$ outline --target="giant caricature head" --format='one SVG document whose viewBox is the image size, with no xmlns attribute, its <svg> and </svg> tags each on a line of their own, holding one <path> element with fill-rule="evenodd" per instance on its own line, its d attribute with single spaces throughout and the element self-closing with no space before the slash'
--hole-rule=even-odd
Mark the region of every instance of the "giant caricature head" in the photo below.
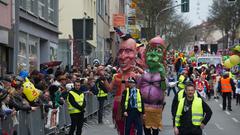
<svg viewBox="0 0 240 135">
<path fill-rule="evenodd" d="M 126 40 L 121 42 L 120 45 L 120 46 L 118 54 L 118 58 L 120 67 L 123 72 L 126 71 L 130 70 L 133 66 L 134 64 L 135 66 L 135 60 L 137 52 L 136 49 L 136 44 L 135 40 L 134 40 L 130 38 Z"/>
<path fill-rule="evenodd" d="M 158 72 L 163 73 L 165 72 L 164 65 L 163 66 L 164 60 L 165 54 L 164 54 L 166 47 L 164 41 L 161 37 L 158 36 L 150 40 L 149 45 L 147 47 L 146 58 L 146 62 L 149 68 L 150 72 Z"/>
</svg>

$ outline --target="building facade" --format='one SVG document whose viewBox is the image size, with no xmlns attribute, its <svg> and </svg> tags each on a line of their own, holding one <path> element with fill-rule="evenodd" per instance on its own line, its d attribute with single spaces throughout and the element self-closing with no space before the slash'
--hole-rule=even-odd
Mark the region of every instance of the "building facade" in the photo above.
<svg viewBox="0 0 240 135">
<path fill-rule="evenodd" d="M 222 32 L 221 30 L 217 28 L 217 26 L 208 22 L 203 22 L 202 24 L 195 26 L 191 28 L 195 33 L 194 34 L 191 38 L 193 40 L 190 42 L 186 43 L 184 50 L 185 52 L 189 52 L 194 50 L 194 46 L 198 46 L 200 52 L 201 51 L 207 52 L 211 53 L 215 53 L 216 54 L 219 50 L 223 49 L 223 45 L 217 41 L 223 37 Z"/>
<path fill-rule="evenodd" d="M 35 69 L 40 70 L 40 64 L 43 63 L 57 60 L 58 40 L 58 36 L 59 32 L 58 27 L 59 18 L 58 12 L 59 6 L 58 0 L 15 0 L 15 14 L 13 18 L 15 20 L 14 25 L 14 34 L 15 54 L 16 54 L 14 62 L 16 67 L 14 67 L 17 73 L 22 70 L 25 69 L 30 72 Z"/>
<path fill-rule="evenodd" d="M 9 43 L 10 38 L 11 28 L 12 28 L 11 24 L 12 18 L 12 4 L 11 0 L 0 0 L 0 37 L 0 76 L 2 76 L 8 72 L 12 71 L 11 67 L 12 67 L 13 55 L 13 45 Z"/>
<path fill-rule="evenodd" d="M 82 66 L 84 57 L 83 59 L 83 53 L 79 50 L 83 48 L 82 44 L 78 44 L 77 41 L 79 39 L 74 39 L 73 29 L 77 29 L 79 33 L 83 33 L 82 29 L 80 29 L 74 28 L 73 23 L 73 19 L 84 19 L 82 18 L 89 19 L 93 19 L 92 39 L 90 40 L 86 40 L 86 44 L 89 46 L 85 49 L 91 49 L 91 53 L 86 53 L 85 58 L 86 64 L 89 64 L 95 56 L 95 49 L 97 46 L 96 30 L 97 26 L 96 14 L 97 4 L 96 0 L 82 0 L 78 1 L 74 0 L 61 0 L 60 3 L 59 9 L 60 13 L 59 27 L 61 32 L 60 39 L 61 47 L 65 47 L 65 49 L 61 49 L 66 51 L 67 47 L 69 50 L 69 57 L 68 62 L 64 62 L 69 64 L 78 66 Z M 66 55 L 63 55 L 63 57 L 66 57 Z"/>
<path fill-rule="evenodd" d="M 111 56 L 111 46 L 110 31 L 110 7 L 109 9 L 110 4 L 109 0 L 98 0 L 97 3 L 97 43 L 96 54 L 96 58 L 98 58 L 100 60 L 101 64 L 106 64 L 109 59 Z"/>
</svg>

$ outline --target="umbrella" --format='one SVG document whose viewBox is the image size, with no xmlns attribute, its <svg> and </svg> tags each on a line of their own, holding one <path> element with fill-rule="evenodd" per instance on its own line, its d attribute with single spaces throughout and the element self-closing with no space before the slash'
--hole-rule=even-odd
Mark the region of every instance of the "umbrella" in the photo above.
<svg viewBox="0 0 240 135">
<path fill-rule="evenodd" d="M 63 62 L 61 61 L 52 61 L 50 62 L 49 62 L 44 63 L 40 64 L 48 67 L 53 67 L 58 66 Z"/>
</svg>

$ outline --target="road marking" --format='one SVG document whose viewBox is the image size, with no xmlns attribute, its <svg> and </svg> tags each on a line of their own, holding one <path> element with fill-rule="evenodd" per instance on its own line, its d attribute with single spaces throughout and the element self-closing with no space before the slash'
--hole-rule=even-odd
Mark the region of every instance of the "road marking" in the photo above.
<svg viewBox="0 0 240 135">
<path fill-rule="evenodd" d="M 115 126 L 112 124 L 109 125 L 110 128 L 114 128 Z"/>
<path fill-rule="evenodd" d="M 219 125 L 220 124 L 214 123 L 216 127 L 220 130 L 224 130 L 222 129 L 224 128 Z"/>
<path fill-rule="evenodd" d="M 207 135 L 205 131 L 202 132 L 204 133 L 202 134 Z"/>
<path fill-rule="evenodd" d="M 232 117 L 232 120 L 236 122 L 236 123 L 240 123 L 239 122 L 236 118 Z"/>
<path fill-rule="evenodd" d="M 219 102 L 217 101 L 219 100 L 215 99 L 216 102 Z"/>
<path fill-rule="evenodd" d="M 110 124 L 110 121 L 108 120 L 106 120 L 106 124 Z"/>
<path fill-rule="evenodd" d="M 224 112 L 228 115 L 231 115 L 230 112 L 226 111 Z"/>
<path fill-rule="evenodd" d="M 222 105 L 222 104 L 219 104 L 220 108 L 224 107 Z"/>
</svg>

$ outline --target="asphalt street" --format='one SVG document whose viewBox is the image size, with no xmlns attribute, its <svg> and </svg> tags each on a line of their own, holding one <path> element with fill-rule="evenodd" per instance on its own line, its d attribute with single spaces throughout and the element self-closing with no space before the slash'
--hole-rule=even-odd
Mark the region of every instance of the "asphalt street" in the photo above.
<svg viewBox="0 0 240 135">
<path fill-rule="evenodd" d="M 221 103 L 222 103 L 221 97 L 219 100 L 213 99 L 209 100 L 211 101 L 206 101 L 209 105 L 213 111 L 213 115 L 211 119 L 203 131 L 203 135 L 240 135 L 240 105 L 236 106 L 235 101 L 235 99 L 232 100 L 232 110 L 234 111 L 222 111 L 222 107 Z M 112 116 L 111 107 L 107 107 L 105 111 L 104 120 L 104 124 L 100 124 L 100 126 L 97 122 L 97 116 L 93 116 L 93 117 L 88 119 L 84 126 L 83 133 L 83 135 L 117 135 L 117 133 L 112 122 Z M 169 97 L 166 97 L 166 105 L 163 114 L 163 120 L 164 128 L 160 135 L 173 135 L 172 125 L 171 110 L 171 105 L 173 96 L 173 92 Z"/>
</svg>

